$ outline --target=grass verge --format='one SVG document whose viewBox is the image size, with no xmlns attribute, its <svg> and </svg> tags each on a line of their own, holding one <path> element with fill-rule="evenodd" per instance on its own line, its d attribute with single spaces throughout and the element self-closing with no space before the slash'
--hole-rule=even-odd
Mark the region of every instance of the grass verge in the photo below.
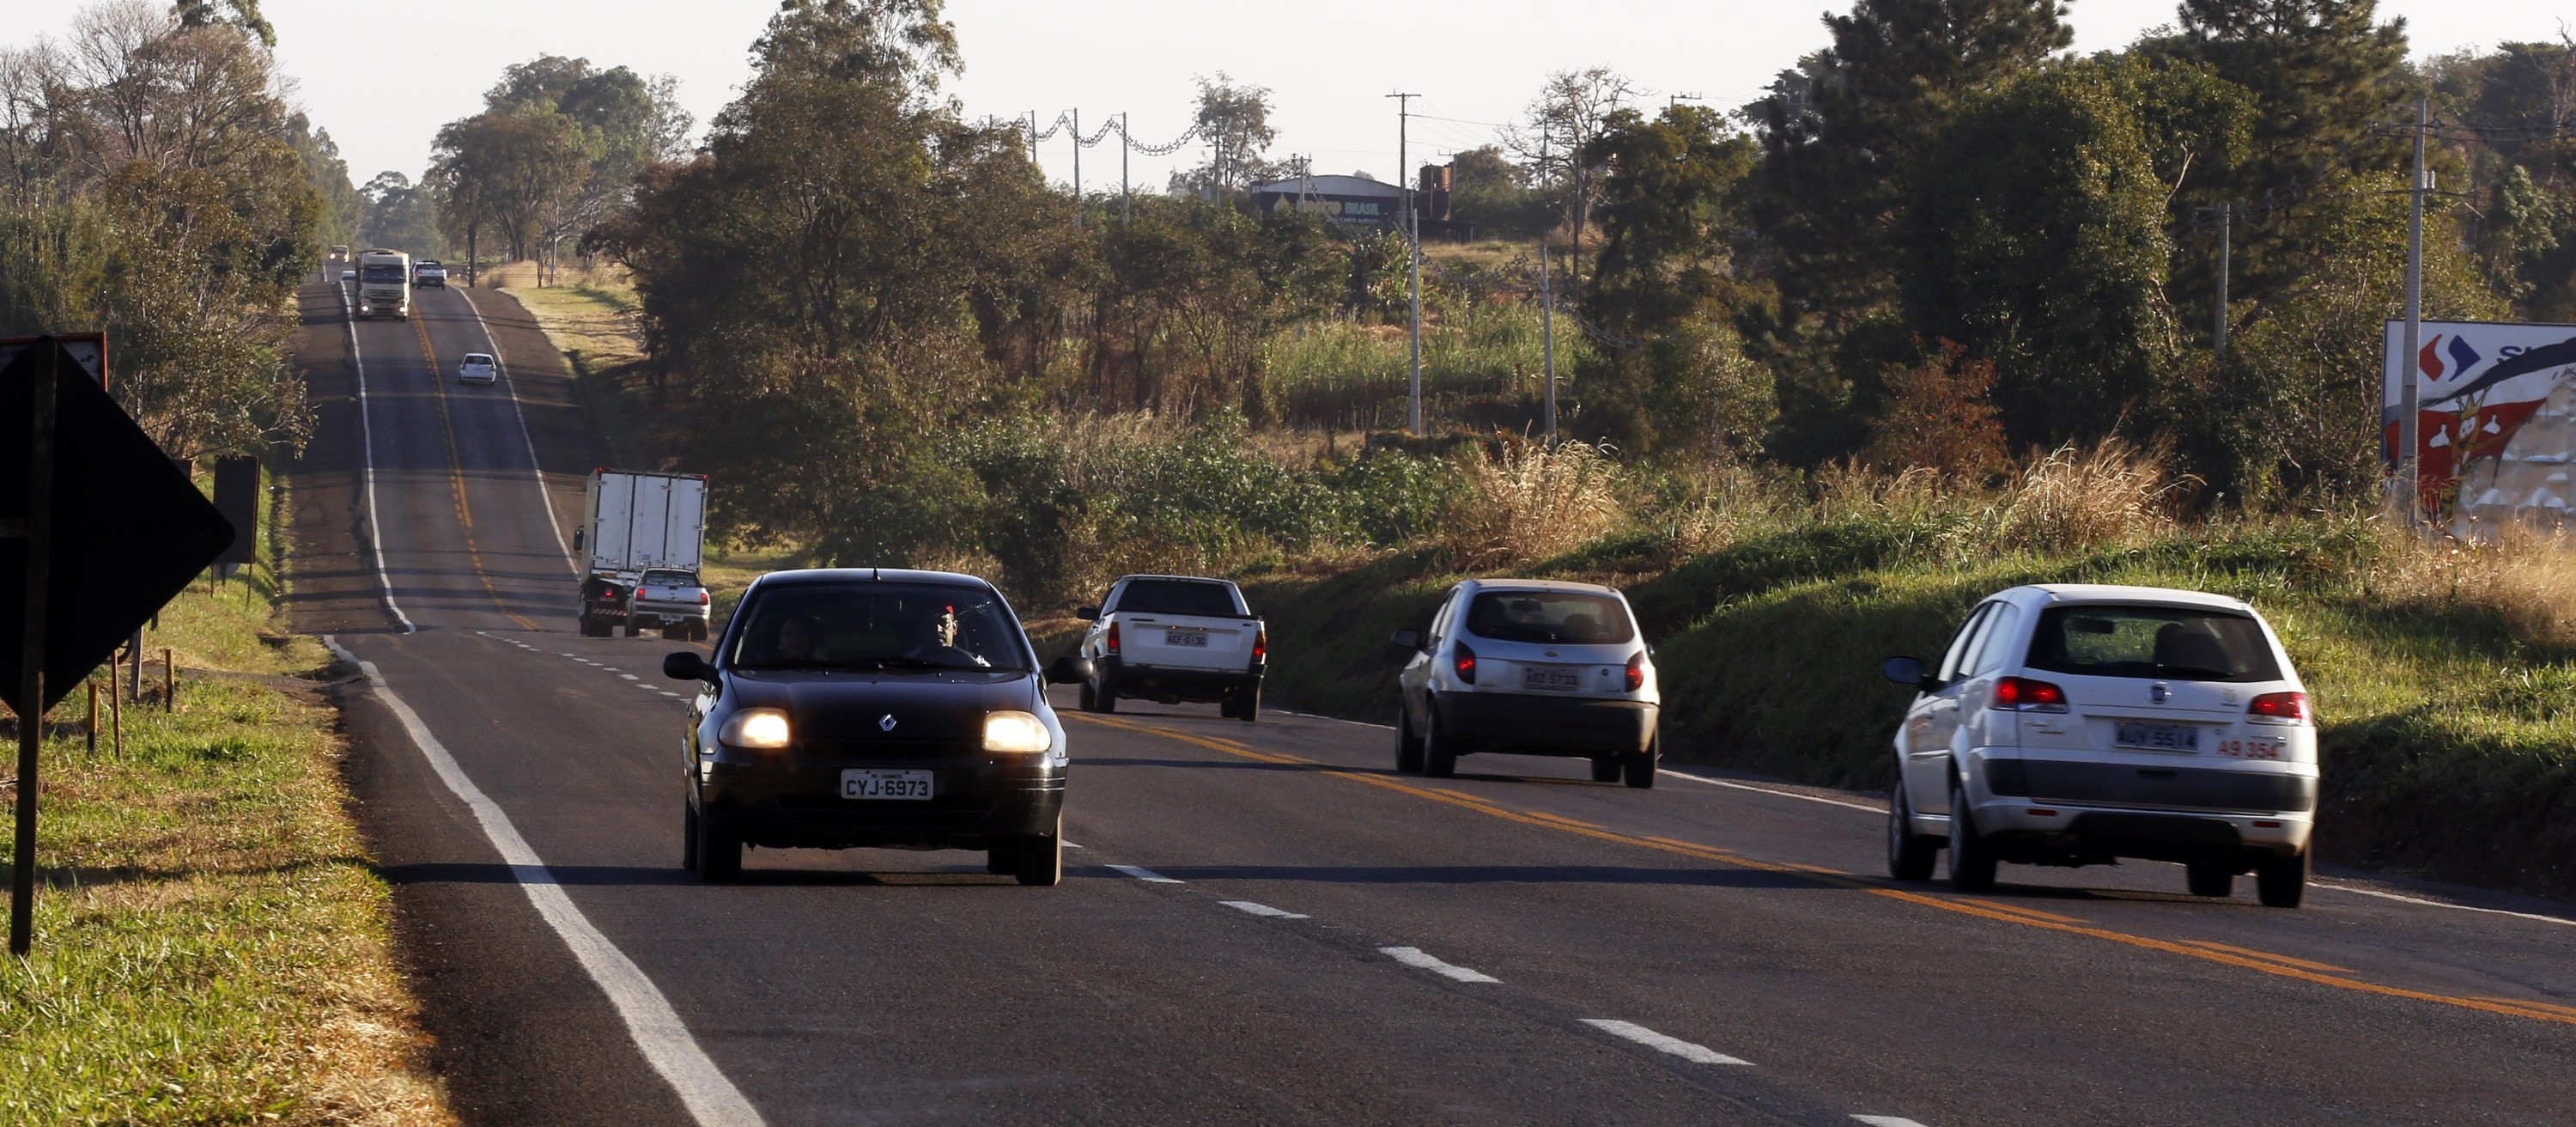
<svg viewBox="0 0 2576 1127">
<path fill-rule="evenodd" d="M 116 753 L 104 703 L 98 748 L 90 751 L 80 729 L 88 698 L 77 690 L 55 712 L 42 760 L 36 950 L 29 960 L 0 957 L 0 1119 L 12 1123 L 451 1124 L 439 1088 L 413 1066 L 421 1042 L 415 1005 L 390 955 L 390 892 L 366 859 L 336 766 L 344 750 L 317 678 L 330 659 L 315 640 L 278 633 L 271 624 L 274 567 L 218 590 L 202 584 L 172 602 L 145 641 L 150 655 L 171 647 L 179 670 L 174 711 L 160 709 L 156 669 L 144 675 L 147 704 L 124 707 L 124 754 Z"/>
</svg>

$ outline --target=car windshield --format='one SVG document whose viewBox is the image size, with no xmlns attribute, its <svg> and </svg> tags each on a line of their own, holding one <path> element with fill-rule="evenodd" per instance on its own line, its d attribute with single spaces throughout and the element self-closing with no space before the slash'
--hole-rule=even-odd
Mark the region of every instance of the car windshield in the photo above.
<svg viewBox="0 0 2576 1127">
<path fill-rule="evenodd" d="M 401 282 L 404 278 L 403 269 L 397 265 L 364 265 L 361 272 L 361 281 L 375 283 L 383 282 Z"/>
<path fill-rule="evenodd" d="M 641 582 L 646 585 L 669 586 L 697 586 L 699 581 L 696 575 L 684 571 L 665 569 L 649 569 L 642 574 Z"/>
<path fill-rule="evenodd" d="M 1172 579 L 1140 579 L 1130 581 L 1112 610 L 1117 612 L 1222 617 L 1236 617 L 1242 614 L 1233 592 L 1223 583 Z"/>
<path fill-rule="evenodd" d="M 734 632 L 728 664 L 738 668 L 819 668 L 879 671 L 976 670 L 1027 672 L 1030 658 L 1015 618 L 990 589 L 958 585 L 856 581 L 823 583 L 800 582 L 775 585 L 759 592 L 742 626 Z"/>
<path fill-rule="evenodd" d="M 2033 669 L 2086 676 L 2233 682 L 2277 681 L 2282 675 L 2260 626 L 2246 615 L 2195 608 L 2097 604 L 2049 607 L 2040 614 L 2026 665 Z"/>
<path fill-rule="evenodd" d="M 1619 644 L 1631 641 L 1636 632 L 1623 603 L 1613 596 L 1577 591 L 1482 591 L 1471 601 L 1466 620 L 1466 632 L 1485 639 L 1550 644 Z"/>
</svg>

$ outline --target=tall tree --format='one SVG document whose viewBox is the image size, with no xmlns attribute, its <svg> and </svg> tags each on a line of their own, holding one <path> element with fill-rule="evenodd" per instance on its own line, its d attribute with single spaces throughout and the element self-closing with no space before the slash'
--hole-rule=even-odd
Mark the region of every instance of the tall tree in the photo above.
<svg viewBox="0 0 2576 1127">
<path fill-rule="evenodd" d="M 1241 191 L 1254 184 L 1282 177 L 1287 173 L 1264 158 L 1269 145 L 1275 140 L 1276 130 L 1269 121 L 1272 110 L 1270 88 L 1237 82 L 1221 70 L 1213 79 L 1198 77 L 1198 96 L 1193 121 L 1201 141 L 1208 145 L 1208 159 L 1196 168 L 1176 171 L 1169 182 L 1172 191 L 1217 194 Z"/>
<path fill-rule="evenodd" d="M 1553 73 L 1523 113 L 1522 122 L 1505 130 L 1505 145 L 1536 170 L 1543 187 L 1552 194 L 1567 233 L 1570 275 L 1580 287 L 1584 238 L 1601 192 L 1602 168 L 1585 156 L 1613 129 L 1612 121 L 1640 91 L 1628 77 L 1604 65 Z"/>
</svg>

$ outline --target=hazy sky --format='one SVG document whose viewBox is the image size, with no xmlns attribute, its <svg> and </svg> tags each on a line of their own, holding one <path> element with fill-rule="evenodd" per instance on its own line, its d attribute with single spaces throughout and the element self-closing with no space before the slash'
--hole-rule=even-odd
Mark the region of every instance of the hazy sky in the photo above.
<svg viewBox="0 0 2576 1127">
<path fill-rule="evenodd" d="M 1401 0 L 1364 4 L 1275 4 L 1170 0 L 948 0 L 967 68 L 949 88 L 971 114 L 1018 117 L 1037 109 L 1041 123 L 1078 108 L 1086 131 L 1127 110 L 1140 143 L 1171 139 L 1186 125 L 1198 76 L 1219 73 L 1272 89 L 1277 140 L 1270 155 L 1312 154 L 1316 172 L 1398 175 L 1395 89 L 1415 93 L 1411 163 L 1489 141 L 1493 123 L 1513 118 L 1550 71 L 1605 63 L 1631 76 L 1658 101 L 1682 93 L 1728 109 L 1753 99 L 1773 74 L 1826 42 L 1822 12 L 1848 10 L 1850 0 L 1591 0 L 1575 5 L 1535 0 Z M 418 176 L 438 126 L 474 112 L 504 66 L 548 53 L 679 76 L 682 96 L 703 127 L 748 75 L 748 48 L 776 7 L 772 0 L 472 0 L 379 4 L 332 0 L 262 0 L 278 35 L 278 56 L 310 115 L 336 139 L 358 182 L 388 168 Z M 2382 17 L 2405 16 L 2418 54 L 2556 36 L 2572 9 L 2562 0 L 2381 0 Z M 2174 18 L 2176 0 L 2074 0 L 2072 20 L 2079 50 L 2113 49 Z M 61 35 L 87 0 L 11 0 L 0 44 Z M 1120 153 L 1114 139 L 1083 154 L 1085 188 L 1116 188 Z M 1175 163 L 1205 159 L 1195 146 L 1167 159 L 1134 158 L 1130 172 L 1139 189 L 1159 188 Z M 1072 145 L 1061 133 L 1040 151 L 1051 178 L 1070 181 Z"/>
</svg>

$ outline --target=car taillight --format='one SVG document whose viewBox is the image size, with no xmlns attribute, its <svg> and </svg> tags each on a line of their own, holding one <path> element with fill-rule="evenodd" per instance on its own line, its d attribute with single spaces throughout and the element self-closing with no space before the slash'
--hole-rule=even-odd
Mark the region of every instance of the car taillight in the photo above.
<svg viewBox="0 0 2576 1127">
<path fill-rule="evenodd" d="M 1453 656 L 1454 666 L 1458 679 L 1463 683 L 1473 685 L 1475 681 L 1477 659 L 1472 649 L 1464 644 L 1459 644 L 1454 647 Z"/>
<path fill-rule="evenodd" d="M 1266 660 L 1267 635 L 1265 628 L 1258 631 L 1252 649 L 1252 659 L 1256 664 Z"/>
<path fill-rule="evenodd" d="M 2306 695 L 2302 692 L 2279 692 L 2257 695 L 2249 704 L 2247 715 L 2250 720 L 2273 723 L 2288 724 L 2308 723 L 2312 718 Z"/>
<path fill-rule="evenodd" d="M 1997 682 L 1993 691 L 1992 704 L 1996 709 L 2007 711 L 2064 713 L 2068 711 L 2066 698 L 2062 688 L 2052 683 L 2019 677 L 2004 677 Z"/>
<path fill-rule="evenodd" d="M 1114 655 L 1121 653 L 1120 625 L 1114 621 L 1109 624 L 1105 637 L 1104 643 L 1107 653 Z"/>
<path fill-rule="evenodd" d="M 711 601 L 710 593 L 701 589 L 699 601 L 701 605 L 709 605 Z"/>
<path fill-rule="evenodd" d="M 1630 658 L 1626 664 L 1625 675 L 1625 684 L 1628 691 L 1638 691 L 1642 687 L 1645 671 L 1645 653 L 1641 650 Z"/>
</svg>

